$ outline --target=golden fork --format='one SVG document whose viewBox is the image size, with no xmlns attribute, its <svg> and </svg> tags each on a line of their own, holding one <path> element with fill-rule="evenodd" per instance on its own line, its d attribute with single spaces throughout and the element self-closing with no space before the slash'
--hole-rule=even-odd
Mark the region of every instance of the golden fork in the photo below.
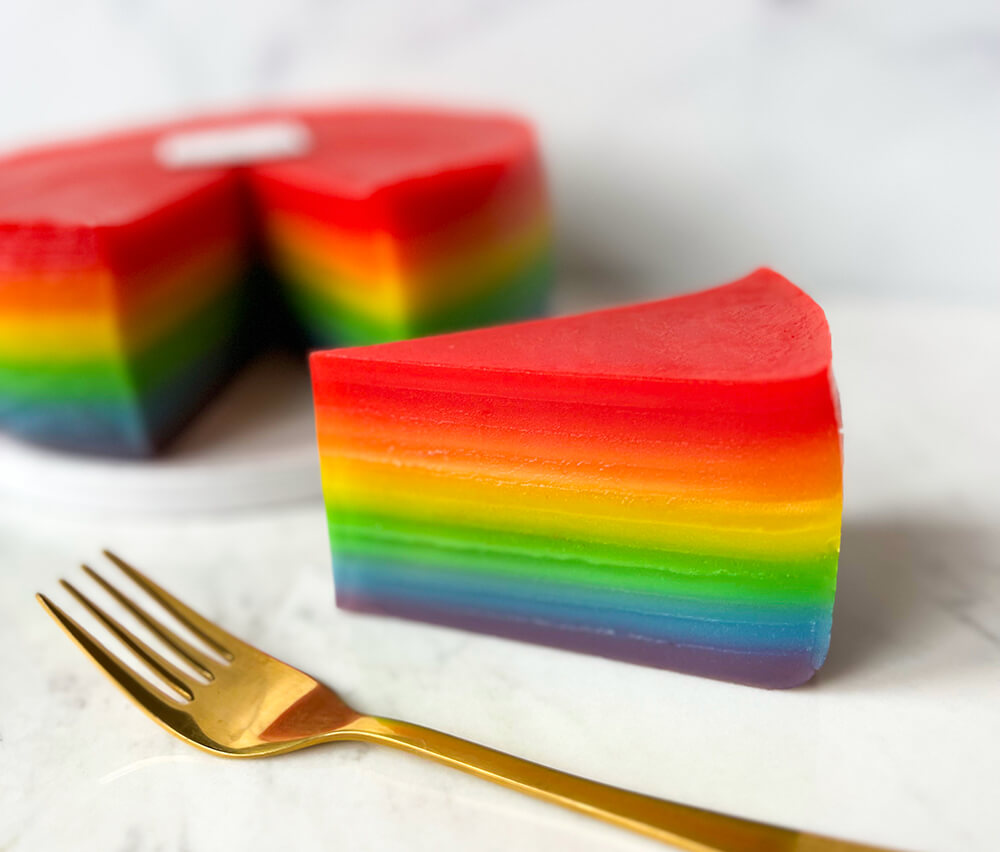
<svg viewBox="0 0 1000 852">
<path fill-rule="evenodd" d="M 383 744 L 435 760 L 505 786 L 584 813 L 693 852 L 881 852 L 885 850 L 732 817 L 631 792 L 574 776 L 415 724 L 357 713 L 335 693 L 308 675 L 256 649 L 201 616 L 117 556 L 105 550 L 105 556 L 214 653 L 210 654 L 193 646 L 85 564 L 82 569 L 201 676 L 197 678 L 158 653 L 67 581 L 60 583 L 168 686 L 170 692 L 133 673 L 94 637 L 41 593 L 36 599 L 93 661 L 153 719 L 179 738 L 215 754 L 232 757 L 270 756 L 328 742 L 349 740 Z"/>
</svg>

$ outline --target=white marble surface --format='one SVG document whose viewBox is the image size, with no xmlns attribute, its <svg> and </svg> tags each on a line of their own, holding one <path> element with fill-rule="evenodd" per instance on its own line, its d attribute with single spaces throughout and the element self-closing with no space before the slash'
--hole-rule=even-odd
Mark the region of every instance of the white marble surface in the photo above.
<svg viewBox="0 0 1000 852">
<path fill-rule="evenodd" d="M 645 293 L 694 289 L 705 281 L 725 281 L 763 263 L 780 269 L 821 297 L 881 294 L 992 304 L 1000 303 L 1000 192 L 1000 2 L 989 0 L 387 0 L 6 0 L 0 11 L 0 148 L 75 130 L 257 100 L 377 95 L 498 105 L 524 111 L 539 123 L 553 177 L 562 263 L 575 275 L 596 276 Z"/>
<path fill-rule="evenodd" d="M 584 775 L 710 808 L 911 850 L 934 852 L 995 852 L 1000 834 L 1000 517 L 997 367 L 1000 363 L 1000 312 L 870 302 L 829 304 L 845 418 L 847 509 L 833 644 L 828 664 L 810 686 L 787 692 L 767 692 L 431 627 L 338 612 L 334 609 L 322 511 L 315 504 L 248 514 L 162 518 L 84 517 L 8 504 L 0 508 L 0 850 L 212 852 L 219 849 L 458 850 L 636 850 L 656 848 L 651 843 L 414 758 L 373 747 L 339 745 L 260 762 L 230 762 L 195 752 L 151 724 L 87 662 L 31 599 L 37 589 L 67 603 L 55 581 L 110 544 L 231 630 L 336 686 L 358 707 L 427 724 Z"/>
</svg>

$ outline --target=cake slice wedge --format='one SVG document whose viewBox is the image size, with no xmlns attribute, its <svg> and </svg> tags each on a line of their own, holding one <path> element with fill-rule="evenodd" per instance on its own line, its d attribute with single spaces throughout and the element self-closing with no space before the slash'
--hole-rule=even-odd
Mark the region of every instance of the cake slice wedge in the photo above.
<svg viewBox="0 0 1000 852">
<path fill-rule="evenodd" d="M 762 269 L 730 285 L 657 302 L 376 346 L 314 353 L 311 360 L 323 483 L 332 546 L 338 604 L 343 608 L 413 618 L 759 686 L 786 687 L 808 681 L 827 655 L 836 582 L 842 503 L 839 409 L 832 375 L 830 334 L 823 312 L 806 294 L 773 271 Z"/>
</svg>

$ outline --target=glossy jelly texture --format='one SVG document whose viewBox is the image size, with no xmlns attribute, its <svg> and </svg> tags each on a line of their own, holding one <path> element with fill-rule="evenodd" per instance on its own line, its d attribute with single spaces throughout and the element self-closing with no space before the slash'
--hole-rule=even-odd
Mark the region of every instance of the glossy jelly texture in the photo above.
<svg viewBox="0 0 1000 852">
<path fill-rule="evenodd" d="M 806 294 L 772 271 L 761 270 L 730 285 L 660 302 L 370 347 L 313 353 L 312 365 L 323 482 L 333 550 L 338 602 L 348 608 L 421 619 L 760 686 L 789 687 L 809 679 L 827 655 L 835 590 L 841 521 L 841 441 L 828 326 L 821 310 Z"/>
<path fill-rule="evenodd" d="M 285 301 L 305 346 L 371 343 L 537 315 L 543 310 L 551 272 L 548 202 L 533 134 L 516 118 L 435 110 L 375 107 L 328 110 L 265 111 L 182 123 L 28 152 L 0 161 L 0 428 L 35 441 L 115 455 L 146 455 L 154 452 L 184 424 L 248 354 L 263 344 L 271 317 L 258 307 L 261 286 L 248 287 L 249 269 L 268 268 L 269 306 Z M 231 126 L 289 117 L 309 127 L 312 148 L 298 158 L 239 167 L 165 168 L 155 157 L 156 144 L 169 132 Z"/>
</svg>

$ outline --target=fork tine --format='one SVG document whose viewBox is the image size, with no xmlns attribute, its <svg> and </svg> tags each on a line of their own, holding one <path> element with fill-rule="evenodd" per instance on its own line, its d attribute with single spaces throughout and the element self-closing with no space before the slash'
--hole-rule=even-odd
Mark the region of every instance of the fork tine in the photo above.
<svg viewBox="0 0 1000 852">
<path fill-rule="evenodd" d="M 95 664 L 135 701 L 155 717 L 164 718 L 184 708 L 180 703 L 156 691 L 154 687 L 143 679 L 135 675 L 104 649 L 96 639 L 44 595 L 39 593 L 36 598 L 42 606 Z"/>
<path fill-rule="evenodd" d="M 208 680 L 215 679 L 204 656 L 183 639 L 157 619 L 150 615 L 126 595 L 85 563 L 81 568 L 110 595 L 130 612 L 153 633 L 175 651 L 199 673 Z"/>
<path fill-rule="evenodd" d="M 194 700 L 194 693 L 184 679 L 185 673 L 168 660 L 159 654 L 122 625 L 88 597 L 69 582 L 65 580 L 60 580 L 61 585 L 65 588 L 126 646 L 148 665 L 180 695 L 189 700 Z"/>
<path fill-rule="evenodd" d="M 226 646 L 242 647 L 245 643 L 222 629 L 190 608 L 115 554 L 108 550 L 103 550 L 104 555 L 114 563 L 138 585 L 142 588 L 162 606 L 210 647 L 227 660 L 233 660 L 233 654 Z"/>
</svg>

